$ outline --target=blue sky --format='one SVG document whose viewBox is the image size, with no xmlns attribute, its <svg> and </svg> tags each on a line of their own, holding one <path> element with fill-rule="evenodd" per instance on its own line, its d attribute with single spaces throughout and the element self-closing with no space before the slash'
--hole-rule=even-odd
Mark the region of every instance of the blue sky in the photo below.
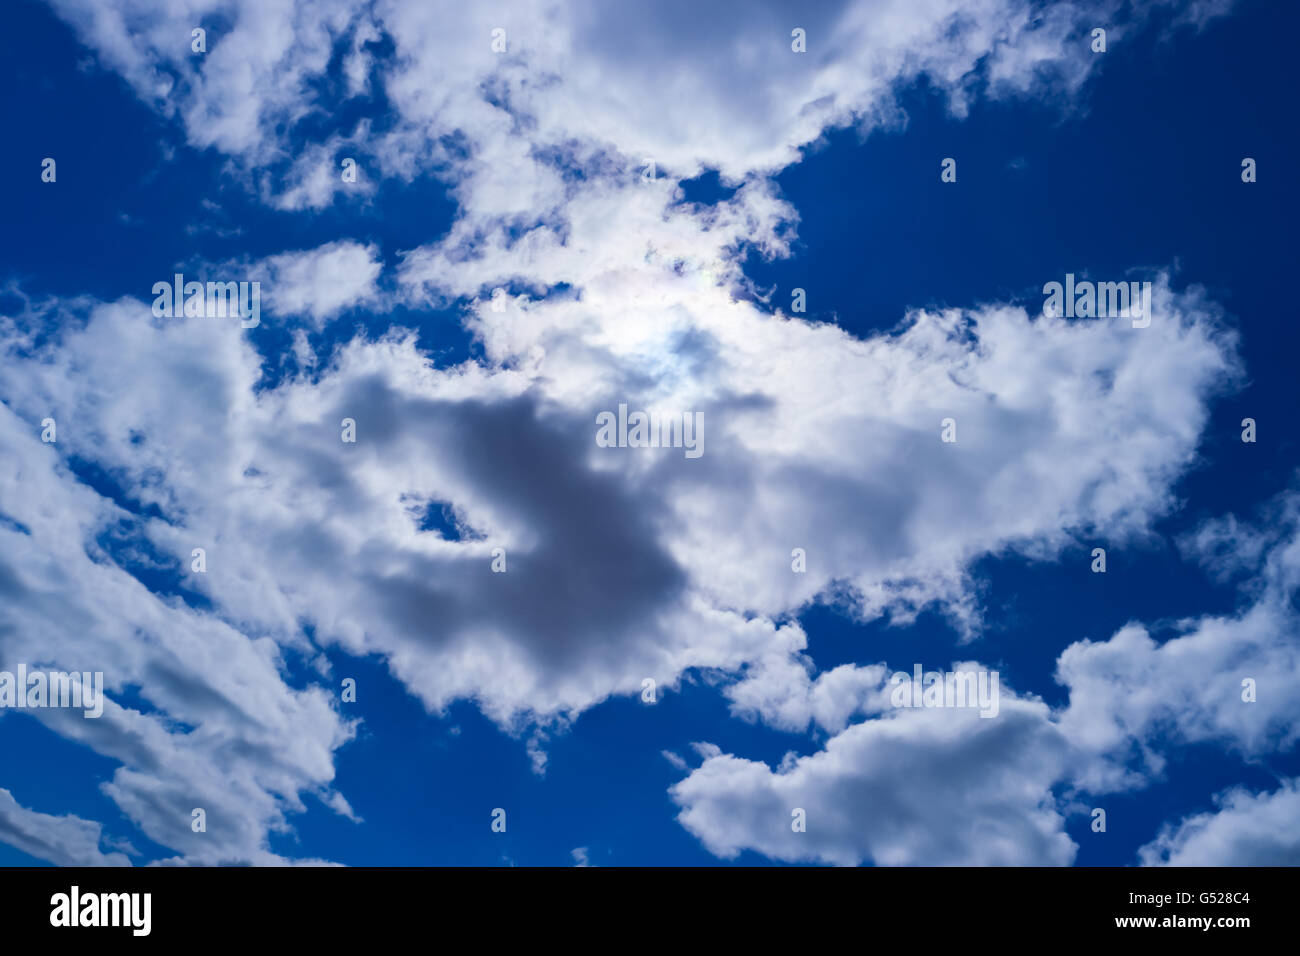
<svg viewBox="0 0 1300 956">
<path fill-rule="evenodd" d="M 421 3 L 18 1 L 1 40 L 5 202 L 0 213 L 0 665 L 104 671 L 109 704 L 101 723 L 56 710 L 0 713 L 0 864 L 335 862 L 348 865 L 1239 864 L 1299 862 L 1300 507 L 1291 288 L 1295 197 L 1290 38 L 1300 13 L 1275 3 L 824 3 L 805 7 L 662 4 L 631 21 L 576 0 L 547 15 L 493 3 L 468 12 Z M 962 661 L 1002 677 L 999 716 L 893 708 L 885 680 L 895 671 L 954 669 Z M 1043 317 L 1043 285 L 1072 273 L 1098 281 L 1145 279 L 1157 288 L 1151 324 Z M 261 322 L 156 317 L 151 288 L 174 274 L 261 282 Z M 597 446 L 594 416 L 617 405 L 701 412 L 706 452 Z M 359 422 L 356 446 L 338 440 L 342 415 Z M 790 50 L 792 28 L 807 27 L 808 53 Z M 939 419 L 952 414 L 959 439 L 942 443 Z M 190 548 L 205 547 L 208 571 L 191 572 Z M 342 157 L 357 158 L 359 182 L 338 175 Z M 510 556 L 505 575 L 488 570 L 496 546 Z M 808 572 L 791 571 L 791 548 L 807 549 Z M 207 832 L 190 829 L 190 808 L 207 809 Z M 957 159 L 957 182 L 939 181 L 944 157 Z M 1258 701 L 1240 700 L 1242 677 L 1258 682 Z"/>
</svg>

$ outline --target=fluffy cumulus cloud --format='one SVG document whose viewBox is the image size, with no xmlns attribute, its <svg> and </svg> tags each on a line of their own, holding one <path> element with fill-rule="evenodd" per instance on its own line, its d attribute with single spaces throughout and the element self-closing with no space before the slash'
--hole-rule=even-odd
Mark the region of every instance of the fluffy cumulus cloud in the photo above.
<svg viewBox="0 0 1300 956">
<path fill-rule="evenodd" d="M 1254 794 L 1237 787 L 1218 797 L 1219 810 L 1194 815 L 1162 831 L 1158 838 L 1141 849 L 1140 856 L 1144 865 L 1198 866 L 1300 866 L 1300 837 L 1294 822 L 1300 818 L 1300 790 L 1293 779 L 1285 781 L 1276 791 Z"/>
<path fill-rule="evenodd" d="M 378 309 L 381 305 L 377 281 L 382 270 L 376 246 L 339 240 L 314 249 L 280 253 L 254 264 L 248 272 L 267 289 L 267 304 L 277 315 L 302 317 L 309 327 L 319 328 L 332 318 L 349 309 L 364 306 Z"/>
<path fill-rule="evenodd" d="M 1101 758 L 1079 774 L 1084 783 L 1098 787 L 1124 787 L 1163 767 L 1162 755 L 1150 742 L 1213 743 L 1250 757 L 1291 750 L 1300 736 L 1300 703 L 1292 691 L 1300 677 L 1300 612 L 1295 601 L 1300 588 L 1300 537 L 1297 533 L 1300 495 L 1288 492 L 1269 505 L 1267 519 L 1275 523 L 1265 529 L 1240 528 L 1247 539 L 1268 541 L 1260 572 L 1245 585 L 1251 602 L 1238 614 L 1180 622 L 1177 635 L 1159 644 L 1144 627 L 1133 623 L 1103 643 L 1082 642 L 1065 649 L 1058 661 L 1058 679 L 1070 688 L 1070 705 L 1062 717 L 1063 728 L 1081 747 Z M 1234 519 L 1227 526 L 1241 528 Z"/>
<path fill-rule="evenodd" d="M 133 498 L 160 511 L 140 529 L 166 555 L 208 547 L 208 570 L 193 583 L 233 620 L 294 640 L 304 622 L 354 653 L 379 653 L 432 710 L 460 697 L 476 697 L 497 720 L 568 715 L 651 677 L 670 684 L 688 667 L 728 667 L 802 647 L 802 632 L 771 622 L 840 581 L 864 613 L 909 613 L 939 601 L 964 622 L 974 614 L 963 574 L 971 558 L 1027 540 L 1066 542 L 1071 527 L 1140 525 L 1164 507 L 1167 483 L 1189 459 L 1204 414 L 1201 395 L 1228 367 L 1227 345 L 1195 303 L 1168 298 L 1141 349 L 1122 325 L 1031 319 L 1018 309 L 916 316 L 904 331 L 862 342 L 828 326 L 768 317 L 713 287 L 688 300 L 644 306 L 607 335 L 574 336 L 573 326 L 597 326 L 601 302 L 554 300 L 500 315 L 511 336 L 540 333 L 498 366 L 432 370 L 407 336 L 349 344 L 323 373 L 256 393 L 260 359 L 233 334 L 233 319 L 156 319 L 131 300 L 91 308 L 83 325 L 65 328 L 9 377 L 7 397 L 37 421 L 48 412 L 62 422 L 61 445 L 110 469 Z M 596 414 L 619 406 L 702 410 L 704 455 L 688 459 L 684 449 L 608 449 L 594 443 Z M 424 508 L 448 507 L 461 525 L 457 535 L 421 531 Z M 663 368 L 685 364 L 691 371 L 646 379 L 636 358 L 656 356 Z M 807 575 L 789 573 L 791 544 L 812 555 Z M 954 446 L 938 440 L 945 415 L 962 429 Z M 623 284 L 652 281 L 669 268 L 651 264 Z M 930 480 L 896 480 L 920 459 Z M 508 574 L 490 571 L 495 548 L 505 549 Z M 343 420 L 356 422 L 357 442 L 341 442 Z M 1131 436 L 1118 455 L 1109 437 L 1117 431 Z M 1109 455 L 1069 457 L 1091 443 Z M 831 394 L 846 379 L 858 383 L 853 395 Z"/>
<path fill-rule="evenodd" d="M 766 664 L 729 689 L 741 714 L 791 731 L 814 721 L 833 734 L 822 750 L 775 768 L 706 746 L 702 764 L 671 789 L 682 824 L 721 857 L 752 850 L 780 860 L 836 863 L 997 865 L 1070 863 L 1077 849 L 1064 831 L 1066 815 L 1079 807 L 1077 798 L 1138 789 L 1160 777 L 1169 751 L 1183 743 L 1215 741 L 1250 759 L 1291 751 L 1300 732 L 1300 710 L 1290 689 L 1300 677 L 1300 530 L 1295 521 L 1300 494 L 1291 492 L 1271 504 L 1269 516 L 1290 515 L 1290 522 L 1264 530 L 1231 522 L 1242 533 L 1272 539 L 1258 588 L 1236 615 L 1181 622 L 1179 634 L 1158 644 L 1141 625 L 1129 625 L 1106 641 L 1072 643 L 1058 658 L 1057 678 L 1069 691 L 1068 705 L 1055 709 L 1003 689 L 999 714 L 987 719 L 976 709 L 897 707 L 887 665 L 844 666 L 811 678 L 794 663 L 774 680 Z M 1142 864 L 1207 865 L 1278 865 L 1297 862 L 1294 780 L 1272 793 L 1251 794 L 1237 788 L 1219 797 L 1218 811 L 1198 814 L 1166 828 L 1138 853 Z M 792 829 L 790 815 L 796 807 L 806 814 L 806 831 Z M 954 671 L 989 670 L 976 662 L 961 662 Z M 852 715 L 866 718 L 845 727 Z"/>
<path fill-rule="evenodd" d="M 938 0 L 811 4 L 794 21 L 776 5 L 444 4 L 197 0 L 53 0 L 80 38 L 143 99 L 183 127 L 191 144 L 230 156 L 229 172 L 268 203 L 289 211 L 372 195 L 377 181 L 438 175 L 459 207 L 449 232 L 403 251 L 347 239 L 254 262 L 272 310 L 301 335 L 354 308 L 461 306 L 482 358 L 438 368 L 406 329 L 349 341 L 268 387 L 261 356 L 233 320 L 153 317 L 147 301 L 30 301 L 0 323 L 0 526 L 4 656 L 105 671 L 110 699 L 102 721 L 42 719 L 120 765 L 105 791 L 150 838 L 189 862 L 281 862 L 267 847 L 308 795 L 351 817 L 345 797 L 332 790 L 333 754 L 354 732 L 325 692 L 321 646 L 379 657 L 431 712 L 466 698 L 508 730 L 553 729 L 602 700 L 703 667 L 738 676 L 726 691 L 737 716 L 832 734 L 824 750 L 778 769 L 716 752 L 674 789 L 685 825 L 713 851 L 835 862 L 1067 862 L 1073 853 L 1051 787 L 1131 785 L 1127 748 L 1172 724 L 1188 692 L 1205 704 L 1184 734 L 1253 749 L 1293 740 L 1288 708 L 1263 694 L 1286 653 L 1267 638 L 1287 617 L 1288 558 L 1274 546 L 1276 584 L 1239 619 L 1202 623 L 1162 646 L 1136 628 L 1063 654 L 1059 672 L 1074 694 L 1064 713 L 1007 690 L 997 719 L 887 708 L 884 664 L 813 674 L 793 611 L 828 594 L 862 619 L 939 609 L 967 636 L 983 623 L 969 568 L 988 553 L 1050 555 L 1087 530 L 1123 540 L 1171 508 L 1170 486 L 1192 462 L 1211 398 L 1239 375 L 1235 340 L 1204 296 L 1156 276 L 1152 324 L 1052 319 L 1011 304 L 908 313 L 894 330 L 865 338 L 765 309 L 743 293 L 743 255 L 787 255 L 799 218 L 768 178 L 831 127 L 898 123 L 897 88 L 924 75 L 960 114 L 973 98 L 1077 91 L 1093 67 L 1084 27 L 1125 5 Z M 620 408 L 699 416 L 701 450 L 605 448 L 594 442 L 597 416 Z M 382 88 L 390 122 L 295 139 L 296 125 Z M 1205 667 L 1258 668 L 1262 701 L 1248 718 L 1232 708 L 1230 689 L 1196 684 Z M 682 203 L 678 181 L 709 165 L 740 188 L 711 207 Z M 1139 676 L 1158 663 L 1184 675 L 1147 700 Z M 321 681 L 291 682 L 286 654 L 314 662 Z M 362 161 L 355 193 L 336 174 L 342 150 Z M 177 577 L 168 595 L 139 583 L 141 566 Z M 73 463 L 92 463 L 117 491 L 96 493 Z M 207 840 L 188 830 L 194 806 L 208 809 Z M 790 806 L 808 810 L 808 833 L 789 831 Z M 208 53 L 190 53 L 190 30 L 208 29 Z M 57 446 L 38 439 L 44 418 L 58 421 Z M 188 573 L 193 548 L 205 548 L 206 574 Z M 793 28 L 807 30 L 808 54 L 790 51 Z M 792 549 L 805 549 L 807 574 L 790 573 Z M 383 276 L 384 253 L 402 253 L 394 275 Z M 938 440 L 949 417 L 958 441 Z"/>
<path fill-rule="evenodd" d="M 703 764 L 669 792 L 683 807 L 678 820 L 716 855 L 733 858 L 743 849 L 786 861 L 812 861 L 840 864 L 1023 865 L 1065 864 L 1071 860 L 1076 846 L 1063 831 L 1063 819 L 1050 797 L 1050 787 L 1061 772 L 1064 748 L 1042 702 L 1004 696 L 997 719 L 982 719 L 976 710 L 898 709 L 894 716 L 860 722 L 833 737 L 819 753 L 788 761 L 775 771 L 764 764 L 709 750 Z"/>
</svg>

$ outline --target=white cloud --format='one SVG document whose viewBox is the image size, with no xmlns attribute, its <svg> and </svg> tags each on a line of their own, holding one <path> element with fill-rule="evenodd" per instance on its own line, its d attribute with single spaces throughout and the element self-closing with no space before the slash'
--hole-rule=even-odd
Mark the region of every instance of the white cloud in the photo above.
<svg viewBox="0 0 1300 956">
<path fill-rule="evenodd" d="M 717 752 L 668 792 L 683 809 L 677 819 L 713 853 L 728 859 L 749 848 L 773 859 L 853 865 L 868 861 L 881 865 L 1064 865 L 1072 861 L 1076 847 L 1063 830 L 1063 818 L 1053 805 L 1048 789 L 1062 772 L 1062 745 L 1042 703 L 1004 694 L 998 719 L 983 719 L 973 710 L 894 710 L 890 716 L 855 724 L 830 739 L 822 751 L 796 759 L 775 772 L 760 763 Z M 794 832 L 794 810 L 805 810 L 806 832 Z"/>
<path fill-rule="evenodd" d="M 1300 496 L 1288 492 L 1271 505 L 1269 514 L 1290 514 L 1290 521 L 1273 532 L 1278 538 L 1268 550 L 1249 593 L 1250 601 L 1238 614 L 1181 622 L 1178 635 L 1159 643 L 1139 624 L 1130 624 L 1105 643 L 1079 642 L 1063 651 L 1057 663 L 1058 680 L 1070 687 L 1070 704 L 1060 717 L 1063 729 L 1082 749 L 1107 757 L 1079 776 L 1093 787 L 1124 785 L 1132 758 L 1153 772 L 1162 768 L 1162 757 L 1148 748 L 1147 741 L 1157 736 L 1183 743 L 1212 742 L 1250 756 L 1287 750 L 1300 738 L 1300 702 L 1291 690 L 1300 680 L 1300 616 L 1294 599 L 1300 583 L 1300 534 L 1297 530 Z"/>
<path fill-rule="evenodd" d="M 1293 516 L 1265 557 L 1252 601 L 1236 615 L 1183 622 L 1183 634 L 1157 645 L 1142 627 L 1130 624 L 1107 641 L 1073 643 L 1060 656 L 1056 675 L 1069 689 L 1069 704 L 1056 711 L 1003 690 L 999 716 L 983 719 L 975 709 L 894 710 L 885 703 L 887 666 L 846 667 L 823 673 L 813 682 L 794 659 L 776 681 L 762 669 L 729 689 L 741 712 L 794 731 L 814 720 L 835 733 L 820 752 L 784 761 L 776 770 L 703 744 L 704 763 L 668 791 L 682 808 L 678 820 L 716 855 L 730 857 L 749 849 L 779 860 L 922 865 L 1071 863 L 1076 848 L 1063 831 L 1064 814 L 1078 808 L 1078 797 L 1143 787 L 1161 775 L 1169 755 L 1188 743 L 1214 741 L 1251 760 L 1292 749 L 1300 732 L 1300 707 L 1290 690 L 1300 678 L 1296 651 L 1300 637 L 1300 530 L 1294 521 L 1300 496 L 1288 492 L 1264 511 Z M 1219 813 L 1195 815 L 1163 831 L 1138 854 L 1143 864 L 1242 865 L 1294 863 L 1300 840 L 1294 780 L 1272 795 L 1251 795 L 1236 789 L 1221 797 Z M 807 833 L 792 832 L 788 817 L 795 806 L 807 810 Z M 1258 685 L 1255 702 L 1243 700 L 1241 676 L 1252 674 Z M 837 731 L 853 713 L 869 715 L 867 720 Z"/>
<path fill-rule="evenodd" d="M 378 306 L 379 292 L 376 282 L 382 270 L 377 247 L 349 241 L 337 241 L 312 249 L 278 254 L 255 263 L 250 274 L 261 278 L 264 294 L 271 309 L 281 316 L 300 316 L 306 318 L 310 325 L 319 328 L 342 311 L 365 305 Z"/>
<path fill-rule="evenodd" d="M 768 317 L 688 278 L 660 286 L 679 299 L 634 306 L 639 283 L 663 280 L 654 266 L 622 274 L 621 322 L 605 334 L 595 322 L 607 292 L 593 290 L 581 304 L 553 299 L 502 320 L 543 344 L 532 361 L 433 371 L 407 337 L 346 345 L 318 380 L 296 379 L 255 394 L 259 365 L 232 324 L 210 319 L 154 321 L 142 302 L 104 305 L 7 376 L 6 399 L 34 423 L 51 409 L 69 422 L 60 445 L 111 470 L 130 495 L 166 514 L 144 528 L 160 551 L 183 556 L 199 543 L 209 548 L 208 572 L 194 580 L 227 619 L 299 643 L 301 622 L 355 654 L 376 653 L 434 711 L 461 697 L 475 699 L 498 722 L 571 715 L 615 693 L 633 693 L 647 676 L 669 687 L 687 667 L 732 668 L 804 646 L 800 629 L 772 621 L 831 588 L 848 589 L 861 614 L 907 616 L 936 601 L 967 625 L 976 617 L 964 579 L 967 561 L 1027 540 L 1048 546 L 1068 543 L 1070 529 L 1100 525 L 1113 535 L 1142 526 L 1168 506 L 1167 485 L 1189 462 L 1204 416 L 1203 396 L 1231 364 L 1229 347 L 1197 299 L 1161 293 L 1158 319 L 1140 340 L 1120 325 L 1030 319 L 1017 309 L 916 316 L 902 332 L 859 341 L 834 328 Z M 595 413 L 620 403 L 705 410 L 705 456 L 595 447 Z M 411 502 L 449 502 L 474 534 L 457 542 L 419 531 Z M 961 423 L 957 446 L 939 442 L 939 421 L 950 414 Z M 809 549 L 809 573 L 790 573 L 791 545 Z M 507 549 L 508 574 L 490 572 L 493 547 Z M 357 421 L 357 444 L 339 441 L 343 418 Z M 567 330 L 585 321 L 592 334 L 578 342 Z"/>
<path fill-rule="evenodd" d="M 121 73 L 145 102 L 183 122 L 191 144 L 230 153 L 251 168 L 302 151 L 289 145 L 298 122 L 332 109 L 317 93 L 333 53 L 342 59 L 346 98 L 364 93 L 376 67 L 401 123 L 373 146 L 388 173 L 407 176 L 454 159 L 443 138 L 467 136 L 473 152 L 458 175 L 478 179 L 474 204 L 479 212 L 509 207 L 537 211 L 538 185 L 520 179 L 530 143 L 557 146 L 573 141 L 605 145 L 638 164 L 645 156 L 683 176 L 709 165 L 736 179 L 787 165 L 830 127 L 900 123 L 895 89 L 924 75 L 960 115 L 976 95 L 1073 96 L 1099 62 L 1088 46 L 1088 30 L 1103 22 L 1116 38 L 1171 0 L 1139 2 L 1134 13 L 1116 0 L 1041 6 L 1025 0 L 885 0 L 821 3 L 793 11 L 779 3 L 719 2 L 707 6 L 675 0 L 643 8 L 584 1 L 533 3 L 412 3 L 383 0 L 361 11 L 345 0 L 51 0 L 105 66 Z M 1223 0 L 1200 3 L 1183 21 L 1201 26 L 1231 6 Z M 377 64 L 362 44 L 386 36 L 396 47 L 390 60 Z M 207 54 L 192 54 L 187 39 L 196 24 L 209 29 Z M 793 29 L 806 30 L 807 53 L 792 52 Z M 506 30 L 506 53 L 492 52 L 492 30 Z M 323 181 L 310 190 L 307 206 L 327 198 Z"/>
<path fill-rule="evenodd" d="M 1139 851 L 1143 865 L 1197 866 L 1300 866 L 1300 790 L 1295 779 L 1290 779 L 1274 792 L 1252 794 L 1241 788 L 1232 789 L 1216 798 L 1219 810 L 1194 815 L 1163 829 L 1159 836 Z"/>
<path fill-rule="evenodd" d="M 38 859 L 64 866 L 130 866 L 130 859 L 122 852 L 104 853 L 101 849 L 102 829 L 99 823 L 71 815 L 55 816 L 33 811 L 20 806 L 8 790 L 0 788 L 0 840 Z"/>
<path fill-rule="evenodd" d="M 663 750 L 661 754 L 674 768 L 680 771 L 684 771 L 689 767 L 684 759 L 673 751 Z"/>
<path fill-rule="evenodd" d="M 86 720 L 79 711 L 47 710 L 28 712 L 56 732 L 120 763 L 102 789 L 146 835 L 198 862 L 280 862 L 267 848 L 268 832 L 285 829 L 287 812 L 303 809 L 299 792 L 325 789 L 334 775 L 332 753 L 352 736 L 352 727 L 335 712 L 330 692 L 318 686 L 296 691 L 285 684 L 280 648 L 272 641 L 149 590 L 113 560 L 106 537 L 140 548 L 146 537 L 138 519 L 75 480 L 53 445 L 40 442 L 40 428 L 0 406 L 0 510 L 9 520 L 0 524 L 0 588 L 6 613 L 0 629 L 0 653 L 7 662 L 46 662 L 55 669 L 103 672 L 108 698 L 102 718 Z M 106 435 L 61 401 L 45 409 L 58 422 L 60 443 L 89 448 Z M 211 392 L 192 393 L 180 387 L 162 407 L 138 393 L 137 399 L 185 430 L 206 419 L 186 416 L 214 398 Z M 194 350 L 241 348 L 236 340 L 211 331 L 207 342 L 189 342 Z M 121 342 L 84 342 L 110 366 Z M 188 566 L 191 542 L 163 557 L 165 567 Z M 194 807 L 207 810 L 208 832 L 196 835 L 189 827 Z M 147 704 L 147 713 L 117 702 L 134 689 Z M 135 428 L 124 419 L 122 441 Z M 172 368 L 179 379 L 188 375 L 184 367 Z M 31 366 L 37 376 L 54 371 Z"/>
<path fill-rule="evenodd" d="M 762 719 L 776 727 L 793 732 L 804 731 L 813 721 L 821 729 L 833 733 L 841 732 L 855 714 L 881 712 L 889 705 L 885 682 L 888 676 L 884 664 L 861 667 L 846 664 L 821 673 L 814 680 L 811 675 L 812 661 L 795 651 L 769 653 L 747 670 L 743 679 L 727 687 L 725 693 L 732 703 L 732 712 L 749 719 Z"/>
<path fill-rule="evenodd" d="M 332 204 L 339 193 L 353 199 L 365 199 L 374 195 L 378 186 L 364 164 L 365 153 L 360 146 L 368 134 L 369 124 L 362 120 L 353 136 L 332 136 L 326 142 L 307 145 L 297 154 L 286 172 L 278 178 L 268 171 L 256 177 L 260 197 L 275 208 L 284 211 L 320 210 Z M 353 160 L 350 168 L 345 170 L 345 161 Z M 345 171 L 351 174 L 351 179 L 344 181 Z"/>
</svg>

